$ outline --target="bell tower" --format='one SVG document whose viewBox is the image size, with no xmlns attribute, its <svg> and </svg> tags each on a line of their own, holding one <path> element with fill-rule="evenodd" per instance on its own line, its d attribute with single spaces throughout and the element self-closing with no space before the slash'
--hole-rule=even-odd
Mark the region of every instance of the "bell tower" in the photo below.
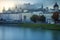
<svg viewBox="0 0 60 40">
<path fill-rule="evenodd" d="M 56 2 L 53 7 L 54 7 L 54 10 L 57 11 L 59 10 L 59 5 L 56 3 L 58 2 Z"/>
</svg>

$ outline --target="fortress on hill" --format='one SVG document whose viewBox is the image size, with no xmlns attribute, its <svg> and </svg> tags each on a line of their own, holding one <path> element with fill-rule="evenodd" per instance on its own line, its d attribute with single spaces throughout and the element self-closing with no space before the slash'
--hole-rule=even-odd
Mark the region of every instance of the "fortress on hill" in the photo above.
<svg viewBox="0 0 60 40">
<path fill-rule="evenodd" d="M 53 9 L 49 9 L 48 7 L 44 8 L 42 4 L 41 7 L 36 9 L 33 9 L 35 8 L 31 6 L 33 5 L 27 4 L 23 4 L 25 5 L 24 8 L 20 7 L 16 7 L 16 9 L 12 10 L 10 10 L 10 9 L 6 11 L 4 9 L 2 14 L 1 12 L 0 14 L 0 19 L 3 19 L 7 21 L 14 21 L 27 22 L 32 22 L 30 19 L 31 16 L 34 15 L 44 15 L 46 17 L 46 21 L 47 23 L 52 22 L 53 22 L 52 18 L 50 17 L 52 16 L 54 12 L 59 12 L 60 13 L 60 11 L 58 3 L 57 2 L 53 5 Z M 60 20 L 60 17 L 59 18 Z M 59 14 L 59 15 L 60 15 L 60 14 Z"/>
</svg>

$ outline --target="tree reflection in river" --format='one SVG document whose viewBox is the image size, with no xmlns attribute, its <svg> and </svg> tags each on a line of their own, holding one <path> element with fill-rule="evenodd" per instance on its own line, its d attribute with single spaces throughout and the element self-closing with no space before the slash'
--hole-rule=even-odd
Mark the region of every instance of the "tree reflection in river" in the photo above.
<svg viewBox="0 0 60 40">
<path fill-rule="evenodd" d="M 53 39 L 56 40 L 60 40 L 60 31 L 53 31 Z"/>
</svg>

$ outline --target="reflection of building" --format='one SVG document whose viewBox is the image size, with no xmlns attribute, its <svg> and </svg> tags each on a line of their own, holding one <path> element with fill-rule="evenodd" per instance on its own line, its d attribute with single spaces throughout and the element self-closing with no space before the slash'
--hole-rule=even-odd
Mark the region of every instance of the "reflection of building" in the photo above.
<svg viewBox="0 0 60 40">
<path fill-rule="evenodd" d="M 46 22 L 48 22 L 48 23 L 53 21 L 51 17 L 53 14 L 53 12 L 57 12 L 55 11 L 60 12 L 59 7 L 60 6 L 56 3 L 58 2 L 56 2 L 53 7 L 55 9 L 50 9 L 47 7 L 45 8 L 44 9 L 42 4 L 41 8 L 37 8 L 33 9 L 35 8 L 30 4 L 24 4 L 25 6 L 24 5 L 25 8 L 24 9 L 20 8 L 15 7 L 17 8 L 14 10 L 9 10 L 3 14 L 2 15 L 4 16 L 0 16 L 3 18 L 7 20 L 7 19 L 14 20 L 21 20 L 21 18 L 23 22 L 24 21 L 30 22 L 30 20 L 31 22 L 30 17 L 35 14 L 38 15 L 44 15 L 46 18 Z M 31 10 L 30 8 L 31 6 Z M 26 6 L 27 6 L 27 7 L 26 8 Z M 7 16 L 8 15 L 10 16 Z M 10 18 L 7 18 L 8 17 Z"/>
</svg>

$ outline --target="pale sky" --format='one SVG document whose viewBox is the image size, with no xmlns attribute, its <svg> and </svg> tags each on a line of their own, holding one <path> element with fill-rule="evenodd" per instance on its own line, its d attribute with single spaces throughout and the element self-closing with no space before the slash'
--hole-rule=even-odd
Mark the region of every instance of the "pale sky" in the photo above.
<svg viewBox="0 0 60 40">
<path fill-rule="evenodd" d="M 44 7 L 49 7 L 49 8 L 53 8 L 53 6 L 55 2 L 58 2 L 58 4 L 60 4 L 60 0 L 0 0 L 0 13 L 2 11 L 3 7 L 5 7 L 6 11 L 8 8 L 12 8 L 15 7 L 16 4 L 32 3 L 32 4 L 37 4 L 37 5 L 43 3 Z M 59 6 L 60 6 L 60 5 Z"/>
</svg>

